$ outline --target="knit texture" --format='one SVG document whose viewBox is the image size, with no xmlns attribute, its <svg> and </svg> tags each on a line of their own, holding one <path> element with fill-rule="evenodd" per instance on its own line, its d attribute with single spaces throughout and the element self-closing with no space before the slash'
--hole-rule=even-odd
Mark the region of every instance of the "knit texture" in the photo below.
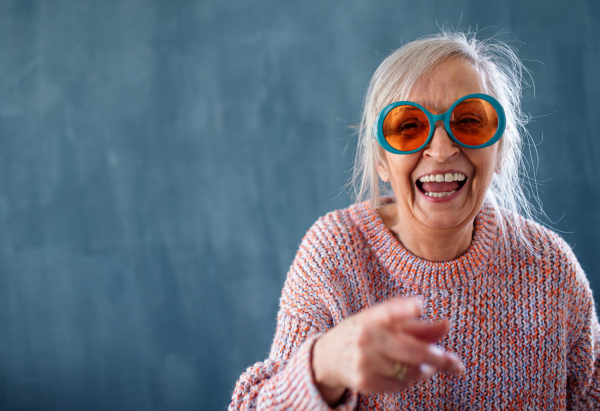
<svg viewBox="0 0 600 411">
<path fill-rule="evenodd" d="M 502 240 L 493 209 L 485 204 L 476 218 L 472 243 L 466 253 L 453 261 L 438 263 L 419 259 L 403 247 L 368 203 L 359 203 L 347 209 L 333 212 L 318 220 L 305 236 L 288 274 L 281 298 L 276 334 L 268 359 L 247 369 L 237 382 L 229 409 L 292 410 L 329 410 L 314 383 L 311 365 L 311 350 L 315 340 L 323 333 L 346 318 L 366 308 L 395 296 L 418 296 L 423 300 L 423 320 L 450 320 L 451 330 L 439 343 L 443 348 L 460 356 L 467 370 L 459 377 L 439 372 L 401 392 L 366 395 L 349 392 L 339 410 L 395 409 L 478 410 L 509 409 L 570 409 L 585 410 L 600 409 L 600 329 L 589 284 L 572 251 L 559 236 L 533 222 L 522 220 L 525 225 L 524 234 L 539 253 L 539 258 L 533 255 L 514 233 L 508 233 L 506 242 Z M 509 213 L 508 218 L 522 219 Z"/>
</svg>

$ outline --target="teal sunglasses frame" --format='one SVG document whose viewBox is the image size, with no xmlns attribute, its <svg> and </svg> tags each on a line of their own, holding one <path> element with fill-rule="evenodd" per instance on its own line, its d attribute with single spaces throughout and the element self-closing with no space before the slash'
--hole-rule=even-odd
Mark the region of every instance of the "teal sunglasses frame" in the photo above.
<svg viewBox="0 0 600 411">
<path fill-rule="evenodd" d="M 435 130 L 435 125 L 438 121 L 442 121 L 447 132 L 451 139 L 462 147 L 471 148 L 481 148 L 489 146 L 497 142 L 503 135 L 506 125 L 506 117 L 505 112 L 500 102 L 492 96 L 486 94 L 476 93 L 464 96 L 459 99 L 443 114 L 435 115 L 419 104 L 411 101 L 401 101 L 392 103 L 383 108 L 377 117 L 373 127 L 374 136 L 382 147 L 389 152 L 396 154 L 409 154 L 417 152 L 421 150 L 429 144 Z M 492 138 L 484 144 L 473 146 L 465 144 L 458 140 L 451 131 L 450 124 L 450 120 L 451 114 L 455 107 L 463 101 L 472 98 L 478 98 L 487 101 L 496 110 L 498 117 L 498 127 L 496 132 Z M 388 143 L 384 136 L 383 127 L 384 121 L 389 112 L 395 108 L 404 105 L 408 105 L 416 107 L 423 111 L 426 115 L 429 121 L 430 129 L 429 135 L 424 143 L 417 149 L 410 151 L 401 151 L 394 148 Z"/>
</svg>

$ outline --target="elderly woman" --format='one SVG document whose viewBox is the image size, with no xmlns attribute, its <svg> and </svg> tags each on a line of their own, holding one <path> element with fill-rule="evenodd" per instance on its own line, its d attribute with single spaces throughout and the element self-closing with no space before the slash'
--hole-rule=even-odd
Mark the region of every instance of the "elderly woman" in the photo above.
<svg viewBox="0 0 600 411">
<path fill-rule="evenodd" d="M 359 198 L 369 196 L 371 200 L 325 215 L 308 231 L 291 267 L 281 297 L 276 334 L 268 359 L 249 368 L 237 381 L 230 409 L 278 409 L 311 410 L 341 409 L 600 409 L 600 329 L 589 284 L 572 251 L 558 235 L 526 218 L 530 213 L 518 177 L 524 118 L 520 111 L 522 65 L 510 48 L 502 43 L 478 40 L 462 33 L 446 33 L 409 43 L 390 55 L 375 72 L 366 98 L 355 170 Z M 380 189 L 390 186 L 393 195 L 380 197 Z"/>
</svg>

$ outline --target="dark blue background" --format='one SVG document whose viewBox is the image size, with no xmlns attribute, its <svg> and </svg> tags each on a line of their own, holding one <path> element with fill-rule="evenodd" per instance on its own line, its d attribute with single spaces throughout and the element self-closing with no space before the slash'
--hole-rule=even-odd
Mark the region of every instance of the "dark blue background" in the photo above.
<svg viewBox="0 0 600 411">
<path fill-rule="evenodd" d="M 598 202 L 600 139 L 600 3 L 596 0 L 425 1 L 343 0 L 264 1 L 234 0 L 181 1 L 169 0 L 2 0 L 0 12 L 0 409 L 57 410 L 102 410 L 225 409 L 237 376 L 249 365 L 266 357 L 273 336 L 279 295 L 288 268 L 304 233 L 321 214 L 352 203 L 344 189 L 357 141 L 351 126 L 357 123 L 369 78 L 384 56 L 407 41 L 438 31 L 438 26 L 476 27 L 511 43 L 532 71 L 536 87 L 526 89 L 524 107 L 534 118 L 529 130 L 538 145 L 539 165 L 534 160 L 546 212 L 574 249 L 598 294 L 600 279 L 596 265 L 600 244 Z"/>
</svg>

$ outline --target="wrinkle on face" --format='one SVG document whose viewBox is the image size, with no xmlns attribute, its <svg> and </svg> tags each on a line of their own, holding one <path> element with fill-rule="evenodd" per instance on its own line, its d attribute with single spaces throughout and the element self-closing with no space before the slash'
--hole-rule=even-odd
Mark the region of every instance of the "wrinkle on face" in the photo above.
<svg viewBox="0 0 600 411">
<path fill-rule="evenodd" d="M 419 152 L 410 154 L 394 154 L 383 150 L 381 163 L 377 166 L 382 181 L 389 181 L 396 198 L 396 202 L 388 206 L 384 213 L 388 220 L 386 224 L 394 231 L 408 249 L 414 252 L 408 245 L 414 238 L 415 248 L 429 247 L 427 238 L 453 238 L 459 244 L 470 244 L 470 230 L 476 215 L 483 203 L 497 164 L 498 144 L 478 149 L 470 149 L 460 146 L 449 137 L 441 121 L 437 121 L 431 142 Z M 409 100 L 422 105 L 435 114 L 445 113 L 455 101 L 468 94 L 485 93 L 485 89 L 478 69 L 467 60 L 454 58 L 441 63 L 419 81 L 413 87 Z M 418 189 L 416 180 L 424 174 L 444 173 L 449 171 L 460 172 L 467 176 L 467 181 L 461 189 L 458 196 L 448 201 L 430 198 Z"/>
</svg>

